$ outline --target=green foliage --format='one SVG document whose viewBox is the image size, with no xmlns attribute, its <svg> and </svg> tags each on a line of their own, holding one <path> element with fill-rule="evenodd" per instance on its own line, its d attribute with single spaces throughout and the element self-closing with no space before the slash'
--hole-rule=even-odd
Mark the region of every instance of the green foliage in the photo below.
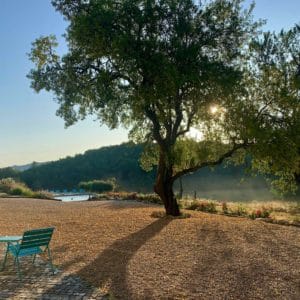
<svg viewBox="0 0 300 300">
<path fill-rule="evenodd" d="M 32 43 L 33 49 L 29 56 L 32 61 L 37 64 L 38 68 L 42 68 L 46 63 L 55 64 L 58 62 L 59 56 L 55 54 L 52 49 L 58 46 L 57 40 L 56 42 L 56 37 L 52 35 L 44 37 L 41 37 L 34 42 Z M 38 89 L 37 85 L 35 88 Z"/>
<path fill-rule="evenodd" d="M 138 161 L 140 155 L 142 151 L 142 146 L 130 143 L 126 143 L 116 146 L 105 147 L 95 150 L 90 150 L 84 153 L 73 157 L 69 157 L 35 167 L 20 173 L 20 179 L 26 183 L 30 187 L 34 189 L 48 189 L 52 190 L 61 189 L 72 189 L 77 188 L 78 183 L 82 181 L 89 181 L 97 178 L 103 180 L 114 177 L 121 189 L 125 189 L 131 191 L 150 191 L 154 177 L 154 172 L 147 173 L 140 168 Z"/>
<path fill-rule="evenodd" d="M 81 182 L 79 183 L 78 187 L 87 191 L 94 192 L 103 193 L 101 192 L 106 192 L 114 190 L 115 186 L 115 184 L 113 181 L 109 180 L 106 181 L 102 180 L 91 180 L 93 181 Z"/>
<path fill-rule="evenodd" d="M 243 55 L 242 51 L 259 25 L 251 21 L 252 6 L 248 11 L 242 10 L 242 1 L 212 1 L 196 4 L 191 0 L 135 1 L 121 0 L 117 5 L 112 1 L 91 1 L 83 2 L 53 1 L 55 8 L 63 14 L 70 22 L 66 35 L 69 45 L 69 52 L 60 59 L 55 52 L 55 40 L 52 36 L 39 38 L 33 44 L 30 58 L 37 66 L 30 72 L 29 77 L 32 81 L 32 86 L 37 92 L 42 89 L 54 91 L 60 107 L 57 113 L 65 119 L 68 126 L 94 112 L 101 121 L 113 128 L 120 124 L 131 127 L 131 137 L 144 141 L 156 141 L 160 146 L 169 139 L 168 148 L 176 143 L 177 137 L 182 136 L 194 125 L 211 118 L 207 113 L 207 109 L 215 99 L 223 100 L 237 89 L 242 76 L 241 69 L 236 65 Z"/>
<path fill-rule="evenodd" d="M 67 127 L 91 114 L 95 114 L 101 122 L 113 129 L 121 124 L 130 129 L 130 137 L 139 142 L 145 142 L 153 148 L 150 157 L 144 156 L 142 162 L 146 170 L 158 163 L 156 191 L 171 203 L 172 193 L 167 193 L 176 179 L 204 167 L 220 164 L 239 151 L 239 155 L 251 154 L 254 163 L 253 168 L 280 181 L 279 187 L 285 189 L 294 187 L 289 183 L 299 172 L 300 127 L 299 90 L 297 72 L 300 62 L 299 26 L 281 34 L 259 33 L 261 22 L 254 22 L 252 15 L 253 5 L 246 11 L 242 0 L 212 0 L 208 1 L 176 0 L 171 1 L 125 0 L 116 1 L 106 0 L 82 1 L 52 0 L 53 5 L 70 22 L 65 35 L 69 46 L 68 53 L 60 58 L 55 52 L 56 41 L 54 37 L 42 37 L 34 41 L 30 57 L 35 64 L 29 75 L 35 91 L 45 90 L 53 92 L 59 105 L 57 114 L 64 119 Z M 188 134 L 192 127 L 201 130 L 201 141 L 192 138 Z"/>
<path fill-rule="evenodd" d="M 16 179 L 18 178 L 20 173 L 16 170 L 12 168 L 8 167 L 9 168 L 1 168 L 0 171 L 0 179 L 8 178 L 12 178 Z"/>
<path fill-rule="evenodd" d="M 32 192 L 26 185 L 20 182 L 18 182 L 11 178 L 5 178 L 0 180 L 0 191 L 8 194 L 15 195 L 20 195 L 27 196 L 31 194 Z"/>
<path fill-rule="evenodd" d="M 0 179 L 0 193 L 2 192 L 9 195 L 20 196 L 33 198 L 46 199 L 52 199 L 53 195 L 52 194 L 47 192 L 41 191 L 34 192 L 23 183 L 15 180 L 11 178 Z"/>
</svg>

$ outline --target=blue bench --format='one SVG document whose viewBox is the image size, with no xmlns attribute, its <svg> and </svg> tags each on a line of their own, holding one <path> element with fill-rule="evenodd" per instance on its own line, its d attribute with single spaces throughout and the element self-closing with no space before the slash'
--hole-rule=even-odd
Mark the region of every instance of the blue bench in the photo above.
<svg viewBox="0 0 300 300">
<path fill-rule="evenodd" d="M 47 251 L 52 272 L 54 273 L 54 268 L 52 263 L 52 259 L 49 244 L 51 240 L 54 229 L 52 226 L 48 228 L 44 228 L 26 231 L 24 233 L 20 242 L 8 242 L 6 251 L 4 259 L 1 270 L 4 270 L 8 254 L 10 254 L 14 257 L 14 261 L 17 266 L 17 271 L 20 281 L 22 278 L 20 268 L 19 258 L 27 256 L 33 256 L 33 260 L 32 263 L 34 263 L 37 254 L 40 254 Z"/>
</svg>

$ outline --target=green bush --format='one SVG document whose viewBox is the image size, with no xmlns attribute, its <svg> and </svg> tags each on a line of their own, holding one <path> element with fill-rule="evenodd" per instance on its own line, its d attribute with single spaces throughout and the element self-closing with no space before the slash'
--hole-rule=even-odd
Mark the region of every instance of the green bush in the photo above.
<svg viewBox="0 0 300 300">
<path fill-rule="evenodd" d="M 102 193 L 105 192 L 113 191 L 115 187 L 115 182 L 114 182 L 110 180 L 104 181 L 106 180 L 92 180 L 94 181 L 80 182 L 78 187 L 87 191 L 94 192 Z"/>
<path fill-rule="evenodd" d="M 11 194 L 14 195 L 22 195 L 23 194 L 23 190 L 21 188 L 17 187 L 18 188 L 14 188 L 11 190 Z"/>
</svg>

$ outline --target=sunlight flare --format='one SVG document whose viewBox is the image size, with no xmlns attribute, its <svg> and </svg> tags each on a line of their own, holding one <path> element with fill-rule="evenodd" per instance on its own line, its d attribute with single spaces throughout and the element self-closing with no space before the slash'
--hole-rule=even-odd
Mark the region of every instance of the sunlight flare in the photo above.
<svg viewBox="0 0 300 300">
<path fill-rule="evenodd" d="M 211 105 L 209 109 L 210 113 L 214 115 L 215 114 L 219 111 L 219 107 L 216 105 Z"/>
</svg>

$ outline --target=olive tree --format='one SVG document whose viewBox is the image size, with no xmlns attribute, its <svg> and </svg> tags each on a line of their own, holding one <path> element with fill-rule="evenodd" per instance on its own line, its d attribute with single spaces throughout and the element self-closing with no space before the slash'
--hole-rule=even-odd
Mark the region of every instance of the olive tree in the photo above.
<svg viewBox="0 0 300 300">
<path fill-rule="evenodd" d="M 216 0 L 195 2 L 188 0 L 52 0 L 54 7 L 61 12 L 69 24 L 65 34 L 69 52 L 60 57 L 55 50 L 57 44 L 55 36 L 42 37 L 33 42 L 30 58 L 37 66 L 28 74 L 34 89 L 38 92 L 43 89 L 54 93 L 59 106 L 57 114 L 65 119 L 67 127 L 91 114 L 96 115 L 100 121 L 112 129 L 122 125 L 130 130 L 130 137 L 149 146 L 142 160 L 145 167 L 157 166 L 157 176 L 154 189 L 163 201 L 167 214 L 176 216 L 180 214 L 177 202 L 173 192 L 173 183 L 179 178 L 203 167 L 216 165 L 233 156 L 240 157 L 249 152 L 253 157 L 254 166 L 265 171 L 273 171 L 279 175 L 281 169 L 287 177 L 289 164 L 296 164 L 295 157 L 270 144 L 274 142 L 280 143 L 287 133 L 288 147 L 295 148 L 289 137 L 296 133 L 294 110 L 299 108 L 299 89 L 287 86 L 288 94 L 281 95 L 285 85 L 290 85 L 295 66 L 294 59 L 280 55 L 280 47 L 269 49 L 270 45 L 264 43 L 259 31 L 261 22 L 254 22 L 252 15 L 253 5 L 244 10 L 242 0 Z M 199 139 L 193 139 L 189 132 L 196 128 L 200 134 Z M 271 158 L 273 151 L 276 156 L 275 168 Z M 289 97 L 293 97 L 298 104 L 293 106 Z M 285 76 L 282 72 L 288 73 L 285 83 L 281 81 Z M 294 122 L 290 127 L 285 118 Z M 280 43 L 275 37 L 271 40 L 276 44 Z M 274 56 L 274 62 L 264 65 Z M 291 39 L 296 40 L 296 31 Z M 297 46 L 291 51 L 298 52 Z M 289 103 L 285 111 L 285 101 Z M 269 71 L 273 75 L 268 78 Z"/>
</svg>

